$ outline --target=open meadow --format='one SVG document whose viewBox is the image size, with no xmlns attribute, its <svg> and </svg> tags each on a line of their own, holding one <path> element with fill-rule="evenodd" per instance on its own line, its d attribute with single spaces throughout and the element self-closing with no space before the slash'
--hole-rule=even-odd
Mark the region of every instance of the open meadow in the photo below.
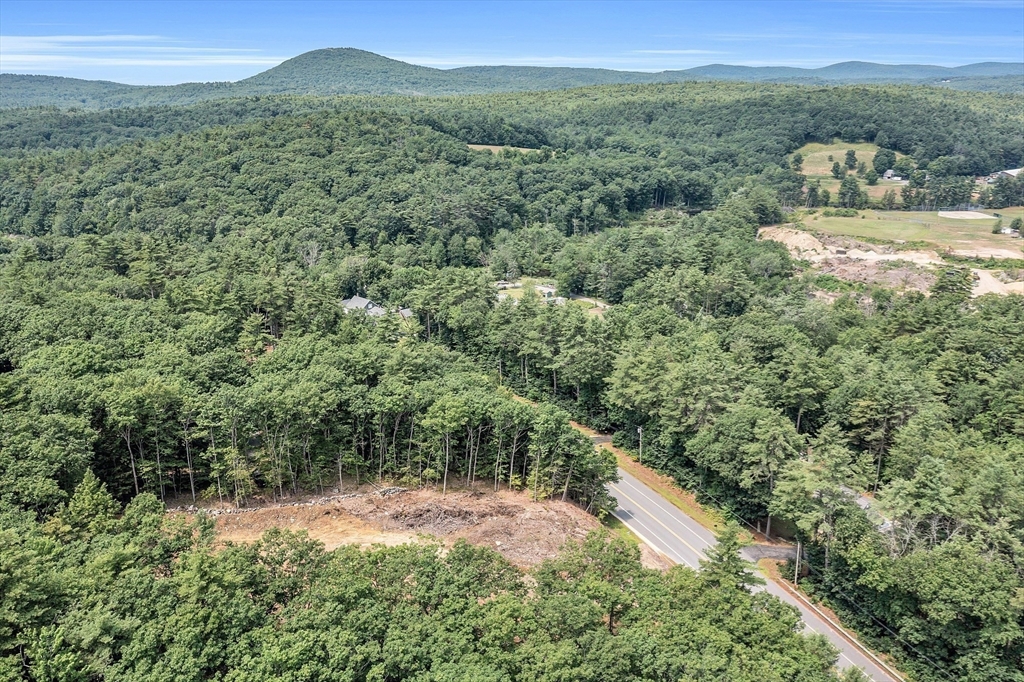
<svg viewBox="0 0 1024 682">
<path fill-rule="evenodd" d="M 845 158 L 846 151 L 851 149 L 856 152 L 858 162 L 863 161 L 871 169 L 874 156 L 879 149 L 878 145 L 871 143 L 848 143 L 838 142 L 833 144 L 811 143 L 803 146 L 790 156 L 790 161 L 798 152 L 803 157 L 802 172 L 807 178 L 808 182 L 820 181 L 822 189 L 826 189 L 835 196 L 838 191 L 840 180 L 834 178 L 831 173 L 832 163 L 837 160 L 842 166 Z M 903 183 L 884 180 L 880 178 L 877 185 L 868 186 L 863 178 L 858 177 L 858 181 L 871 199 L 880 199 L 887 189 L 899 189 Z M 897 159 L 905 155 L 897 152 Z M 828 159 L 831 154 L 833 161 Z"/>
<path fill-rule="evenodd" d="M 969 220 L 940 217 L 937 212 L 913 212 L 862 210 L 857 217 L 828 217 L 818 213 L 805 216 L 803 220 L 804 225 L 811 230 L 872 240 L 883 240 L 897 242 L 910 242 L 914 247 L 926 246 L 942 251 L 950 250 L 960 255 L 973 255 L 1000 258 L 1021 258 L 1024 240 L 1001 234 L 991 234 L 997 218 Z M 1004 226 L 1014 217 L 1024 212 L 1024 207 L 997 210 L 1002 216 Z M 984 211 L 990 215 L 994 211 Z"/>
</svg>

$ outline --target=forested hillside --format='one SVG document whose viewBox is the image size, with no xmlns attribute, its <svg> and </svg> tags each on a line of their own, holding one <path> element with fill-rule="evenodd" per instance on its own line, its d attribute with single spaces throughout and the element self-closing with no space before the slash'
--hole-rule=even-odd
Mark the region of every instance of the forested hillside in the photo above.
<svg viewBox="0 0 1024 682">
<path fill-rule="evenodd" d="M 523 577 L 489 552 L 463 547 L 443 555 L 430 548 L 330 552 L 290 536 L 272 536 L 256 547 L 213 551 L 207 521 L 163 517 L 160 501 L 203 499 L 240 505 L 370 481 L 449 488 L 478 482 L 566 500 L 600 514 L 615 465 L 568 425 L 570 415 L 609 432 L 627 449 L 643 426 L 644 457 L 707 501 L 753 524 L 787 529 L 809 545 L 813 571 L 806 583 L 919 680 L 1019 680 L 1024 646 L 1024 303 L 1020 296 L 970 298 L 969 274 L 950 267 L 929 296 L 865 288 L 820 297 L 828 279 L 806 274 L 779 243 L 756 240 L 757 226 L 783 221 L 786 207 L 830 202 L 812 189 L 788 155 L 808 142 L 871 141 L 909 166 L 916 192 L 935 195 L 976 175 L 1024 165 L 1020 98 L 898 87 L 817 88 L 693 83 L 454 98 L 278 98 L 87 114 L 36 109 L 7 120 L 0 171 L 0 501 L 2 526 L 0 648 L 6 670 L 27 679 L 263 679 L 345 670 L 346 679 L 608 679 L 800 679 L 829 679 L 833 651 L 795 633 L 795 616 L 776 602 L 744 592 L 732 537 L 706 572 L 647 573 L 627 547 L 596 539 Z M 527 296 L 498 302 L 493 281 L 526 275 L 555 279 L 562 294 L 588 294 L 614 304 L 601 317 Z M 374 299 L 386 314 L 346 313 L 339 303 L 356 293 Z M 532 150 L 474 151 L 466 143 L 509 145 Z M 871 493 L 866 513 L 856 494 Z"/>
<path fill-rule="evenodd" d="M 861 83 L 902 83 L 1021 94 L 1024 90 L 1024 63 L 985 62 L 952 68 L 926 65 L 892 65 L 863 62 L 846 62 L 815 69 L 714 65 L 655 73 L 589 68 L 510 66 L 472 66 L 444 70 L 411 64 L 353 48 L 327 48 L 300 54 L 266 71 L 236 82 L 190 83 L 167 86 L 140 86 L 48 76 L 0 74 L 0 108 L 47 106 L 92 109 L 191 104 L 216 99 L 290 94 L 325 96 L 344 94 L 436 96 L 563 89 L 597 85 L 675 83 L 694 81 L 733 81 L 787 83 L 817 85 Z"/>
<path fill-rule="evenodd" d="M 352 546 L 325 553 L 320 544 L 286 532 L 271 531 L 257 544 L 212 550 L 212 523 L 165 516 L 157 498 L 141 494 L 124 510 L 92 479 L 85 480 L 67 507 L 44 526 L 7 521 L 0 533 L 6 609 L 0 617 L 0 671 L 6 679 L 202 680 L 217 679 L 258 682 L 285 679 L 403 680 L 629 680 L 728 679 L 738 682 L 837 681 L 830 667 L 836 655 L 826 641 L 801 635 L 796 612 L 763 593 L 751 596 L 744 564 L 728 554 L 713 557 L 700 573 L 681 567 L 664 574 L 641 568 L 636 546 L 595 535 L 525 575 L 492 550 L 460 543 L 449 549 L 430 543 L 364 551 Z"/>
</svg>

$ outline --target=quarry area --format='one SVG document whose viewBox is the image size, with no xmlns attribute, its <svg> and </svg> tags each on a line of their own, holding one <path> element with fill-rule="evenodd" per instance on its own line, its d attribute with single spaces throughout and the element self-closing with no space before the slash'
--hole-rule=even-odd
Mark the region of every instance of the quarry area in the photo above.
<svg viewBox="0 0 1024 682">
<path fill-rule="evenodd" d="M 762 227 L 759 231 L 758 238 L 781 242 L 795 259 L 809 262 L 814 270 L 850 282 L 909 290 L 927 291 L 935 281 L 938 268 L 951 266 L 935 249 L 905 248 L 901 245 L 879 245 L 859 240 L 853 237 L 801 230 L 791 225 Z M 1024 282 L 1019 271 L 971 268 L 975 281 L 972 295 L 1024 293 Z M 955 249 L 948 252 L 956 255 L 1003 259 L 1022 257 L 1008 249 L 978 246 L 961 252 Z"/>
</svg>

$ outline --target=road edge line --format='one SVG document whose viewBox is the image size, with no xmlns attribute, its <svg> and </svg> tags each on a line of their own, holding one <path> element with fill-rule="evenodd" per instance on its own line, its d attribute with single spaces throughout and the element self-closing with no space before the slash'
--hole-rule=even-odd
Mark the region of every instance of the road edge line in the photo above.
<svg viewBox="0 0 1024 682">
<path fill-rule="evenodd" d="M 822 611 L 808 598 L 782 578 L 777 579 L 769 576 L 771 580 L 804 604 L 838 632 L 852 645 L 869 658 L 885 671 L 901 682 L 905 682 L 905 676 L 882 660 L 877 655 L 858 640 L 853 633 L 849 632 L 844 626 L 837 622 Z"/>
<path fill-rule="evenodd" d="M 644 544 L 648 546 L 653 551 L 663 557 L 673 565 L 681 565 L 680 563 L 663 551 L 658 548 L 643 535 L 635 530 L 629 523 L 612 512 L 613 515 L 632 533 Z"/>
</svg>

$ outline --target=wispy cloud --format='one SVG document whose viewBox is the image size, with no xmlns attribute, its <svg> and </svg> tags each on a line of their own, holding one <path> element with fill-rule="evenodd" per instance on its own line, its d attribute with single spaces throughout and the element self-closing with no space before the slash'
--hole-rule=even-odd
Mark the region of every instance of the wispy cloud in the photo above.
<svg viewBox="0 0 1024 682">
<path fill-rule="evenodd" d="M 633 50 L 634 53 L 642 54 L 663 55 L 682 55 L 727 54 L 726 52 L 709 50 L 695 49 L 647 49 L 643 50 Z"/>
<path fill-rule="evenodd" d="M 19 72 L 72 70 L 79 67 L 102 66 L 135 67 L 183 67 L 241 65 L 270 66 L 279 63 L 288 57 L 263 54 L 261 50 L 205 47 L 185 43 L 156 35 L 117 35 L 50 35 L 46 36 L 0 35 L 0 70 Z"/>
<path fill-rule="evenodd" d="M 811 34 L 805 31 L 791 30 L 793 31 L 773 31 L 712 34 L 706 37 L 715 40 L 734 42 L 752 42 L 801 40 L 814 42 L 824 46 L 831 46 L 838 42 L 854 45 L 884 45 L 891 44 L 914 45 L 944 45 L 1006 47 L 1018 47 L 1022 44 L 1020 36 L 1004 34 L 969 35 L 965 34 L 892 33 L 876 32 L 867 33 L 845 32 L 818 32 Z"/>
</svg>

